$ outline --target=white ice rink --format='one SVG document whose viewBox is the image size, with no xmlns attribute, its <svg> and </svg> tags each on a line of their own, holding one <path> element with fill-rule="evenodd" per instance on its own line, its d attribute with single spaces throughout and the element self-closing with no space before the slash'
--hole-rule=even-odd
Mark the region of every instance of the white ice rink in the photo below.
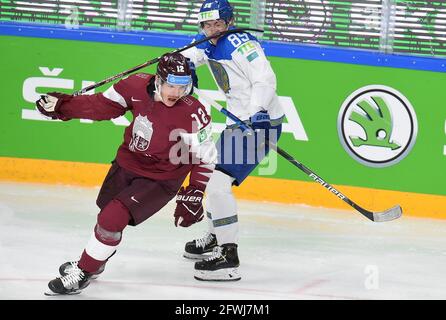
<svg viewBox="0 0 446 320">
<path fill-rule="evenodd" d="M 47 297 L 43 295 L 49 280 L 56 276 L 59 264 L 78 257 L 91 234 L 98 211 L 95 202 L 98 189 L 75 187 L 6 183 L 0 184 L 0 299 L 207 299 L 211 300 L 240 299 L 258 300 L 267 299 L 446 299 L 446 221 L 404 217 L 396 221 L 381 223 L 372 223 L 357 212 L 320 209 L 297 205 L 278 205 L 265 203 L 239 202 L 240 238 L 239 251 L 242 281 L 221 283 L 196 281 L 193 277 L 193 262 L 181 257 L 185 242 L 202 234 L 207 224 L 203 222 L 188 228 L 175 228 L 173 222 L 174 202 L 138 227 L 128 227 L 116 255 L 110 260 L 103 275 L 79 295 L 71 296 Z"/>
</svg>

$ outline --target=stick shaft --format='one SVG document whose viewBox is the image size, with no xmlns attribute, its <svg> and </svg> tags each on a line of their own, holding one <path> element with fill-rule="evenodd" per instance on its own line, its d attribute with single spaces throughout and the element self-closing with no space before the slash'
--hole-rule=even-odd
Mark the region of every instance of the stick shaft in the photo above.
<svg viewBox="0 0 446 320">
<path fill-rule="evenodd" d="M 298 168 L 306 174 L 316 182 L 317 182 L 357 211 L 367 218 L 373 221 L 377 219 L 374 213 L 363 208 L 350 199 L 331 185 L 310 169 L 275 144 L 267 141 L 268 145 L 280 155 L 285 159 Z M 241 128 L 245 127 L 251 130 L 253 129 L 248 126 L 241 120 L 229 111 L 212 99 L 210 98 L 200 90 L 194 88 L 195 93 L 210 105 L 218 110 L 237 123 L 242 124 Z M 386 221 L 384 216 L 381 221 Z"/>
<path fill-rule="evenodd" d="M 132 68 L 98 82 L 90 85 L 84 88 L 73 93 L 73 96 L 81 95 L 91 90 L 125 76 L 146 67 L 151 65 L 157 63 L 161 57 L 158 57 L 153 59 Z M 252 28 L 237 28 L 233 29 L 230 29 L 202 39 L 189 44 L 181 48 L 175 50 L 170 53 L 179 53 L 186 50 L 217 37 L 223 36 L 223 35 L 242 32 L 249 31 L 259 32 L 263 32 L 263 30 Z"/>
</svg>

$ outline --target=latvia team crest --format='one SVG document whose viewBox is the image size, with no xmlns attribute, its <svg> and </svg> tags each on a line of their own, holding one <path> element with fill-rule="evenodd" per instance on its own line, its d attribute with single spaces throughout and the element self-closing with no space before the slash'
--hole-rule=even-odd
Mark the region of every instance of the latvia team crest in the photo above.
<svg viewBox="0 0 446 320">
<path fill-rule="evenodd" d="M 136 151 L 143 152 L 147 150 L 150 144 L 153 132 L 153 123 L 148 120 L 147 116 L 138 115 L 135 119 L 132 134 L 132 138 L 129 145 L 129 149 L 134 152 Z"/>
</svg>

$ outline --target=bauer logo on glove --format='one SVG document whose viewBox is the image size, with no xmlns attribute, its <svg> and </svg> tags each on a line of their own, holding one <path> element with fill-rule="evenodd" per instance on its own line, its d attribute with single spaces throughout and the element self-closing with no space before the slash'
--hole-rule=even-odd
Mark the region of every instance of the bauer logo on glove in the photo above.
<svg viewBox="0 0 446 320">
<path fill-rule="evenodd" d="M 176 200 L 177 205 L 175 211 L 174 215 L 175 219 L 175 226 L 189 227 L 191 225 L 202 220 L 204 215 L 202 203 L 203 199 L 204 192 L 194 186 L 189 185 L 187 188 L 181 187 L 177 195 Z"/>
<path fill-rule="evenodd" d="M 262 129 L 267 130 L 265 129 L 270 129 L 271 127 L 270 117 L 267 111 L 260 111 L 251 116 L 250 119 L 251 125 L 254 130 Z"/>
</svg>

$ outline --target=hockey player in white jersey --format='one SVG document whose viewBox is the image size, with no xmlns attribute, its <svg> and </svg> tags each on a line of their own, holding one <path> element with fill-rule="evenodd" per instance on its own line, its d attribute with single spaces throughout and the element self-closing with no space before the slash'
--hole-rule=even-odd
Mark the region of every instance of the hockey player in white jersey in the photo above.
<svg viewBox="0 0 446 320">
<path fill-rule="evenodd" d="M 237 251 L 238 243 L 238 221 L 236 200 L 232 192 L 232 185 L 239 186 L 269 151 L 265 143 L 265 135 L 272 142 L 276 143 L 281 132 L 284 113 L 276 93 L 276 77 L 257 39 L 249 33 L 233 33 L 222 36 L 182 52 L 196 67 L 207 64 L 219 88 L 226 96 L 228 110 L 255 129 L 255 143 L 250 143 L 243 139 L 244 133 L 228 118 L 226 127 L 217 143 L 219 154 L 219 161 L 211 177 L 206 190 L 206 203 L 209 231 L 201 238 L 188 242 L 185 247 L 184 257 L 202 260 L 195 263 L 195 278 L 199 280 L 222 281 L 241 280 L 239 269 L 240 264 Z M 199 40 L 234 27 L 233 9 L 227 0 L 204 0 L 198 15 L 201 32 L 194 41 Z M 239 162 L 241 153 L 243 157 Z"/>
</svg>

